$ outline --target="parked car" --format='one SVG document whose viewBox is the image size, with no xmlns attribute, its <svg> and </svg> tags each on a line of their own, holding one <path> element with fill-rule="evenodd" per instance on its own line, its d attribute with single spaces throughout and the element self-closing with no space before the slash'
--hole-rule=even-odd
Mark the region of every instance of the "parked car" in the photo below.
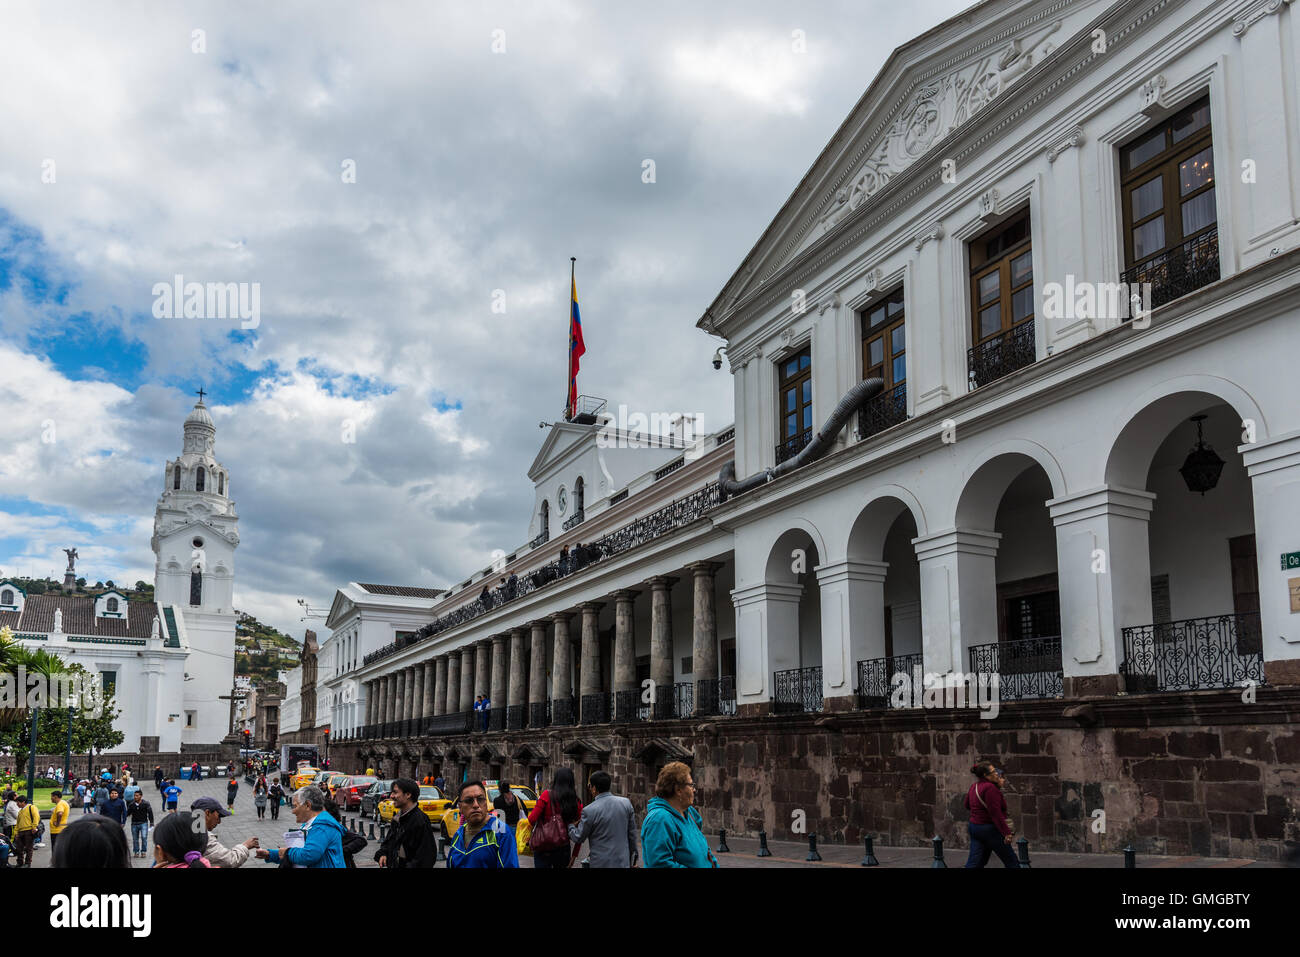
<svg viewBox="0 0 1300 957">
<path fill-rule="evenodd" d="M 320 769 L 309 767 L 301 767 L 290 776 L 290 788 L 295 791 L 314 782 L 318 774 L 321 774 Z"/>
<path fill-rule="evenodd" d="M 346 776 L 338 783 L 336 800 L 342 810 L 360 810 L 362 795 L 378 780 L 375 776 L 359 775 Z"/>
<path fill-rule="evenodd" d="M 392 780 L 377 780 L 365 792 L 361 798 L 360 811 L 363 817 L 369 817 L 378 822 L 379 818 L 378 806 L 380 802 L 388 797 L 391 790 Z"/>
<path fill-rule="evenodd" d="M 434 824 L 439 827 L 443 838 L 449 840 L 454 836 L 459 827 L 459 812 L 454 800 L 448 800 L 443 810 L 437 818 L 431 818 Z M 511 785 L 511 791 L 521 805 L 521 818 L 526 817 L 536 804 L 537 796 L 530 788 L 519 785 Z M 490 805 L 500 795 L 499 781 L 495 780 L 484 781 Z"/>
<path fill-rule="evenodd" d="M 452 802 L 437 787 L 430 785 L 421 785 L 417 804 L 435 826 L 441 816 Z M 378 804 L 378 819 L 384 823 L 390 823 L 396 816 L 396 809 L 391 797 L 387 797 Z"/>
</svg>

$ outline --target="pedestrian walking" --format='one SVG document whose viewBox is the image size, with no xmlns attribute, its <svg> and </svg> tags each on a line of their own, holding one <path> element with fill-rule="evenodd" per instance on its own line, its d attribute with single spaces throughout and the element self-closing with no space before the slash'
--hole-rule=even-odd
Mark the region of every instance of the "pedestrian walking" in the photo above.
<svg viewBox="0 0 1300 957">
<path fill-rule="evenodd" d="M 169 780 L 163 790 L 163 794 L 165 805 L 165 810 L 169 812 L 176 812 L 182 789 L 176 785 L 175 780 Z"/>
<path fill-rule="evenodd" d="M 15 798 L 19 809 L 16 820 L 14 845 L 19 867 L 31 867 L 34 847 L 40 824 L 40 813 L 34 804 L 29 804 L 25 795 L 20 794 Z"/>
<path fill-rule="evenodd" d="M 155 869 L 208 868 L 213 864 L 204 854 L 205 838 L 203 829 L 199 821 L 199 812 L 191 811 L 188 815 L 176 814 L 165 817 L 155 830 L 154 836 L 155 854 Z"/>
<path fill-rule="evenodd" d="M 325 795 L 319 787 L 310 785 L 295 792 L 292 799 L 292 811 L 304 834 L 303 846 L 290 848 L 257 849 L 257 856 L 275 865 L 286 859 L 292 865 L 311 868 L 346 868 L 342 848 L 343 826 L 325 810 Z"/>
<path fill-rule="evenodd" d="M 516 829 L 522 813 L 522 806 L 507 781 L 500 781 L 498 785 L 498 794 L 493 803 L 494 812 L 512 831 Z"/>
<path fill-rule="evenodd" d="M 65 829 L 53 851 L 52 864 L 53 868 L 75 868 L 89 870 L 116 869 L 126 869 L 131 867 L 124 830 L 107 817 L 93 815 L 79 818 Z"/>
<path fill-rule="evenodd" d="M 268 798 L 272 820 L 278 820 L 280 808 L 284 801 L 284 791 L 280 782 L 276 780 L 271 785 L 268 791 Z"/>
<path fill-rule="evenodd" d="M 215 798 L 208 796 L 198 798 L 191 804 L 191 811 L 203 814 L 202 824 L 206 833 L 206 841 L 203 851 L 211 866 L 219 868 L 237 868 L 243 865 L 259 845 L 258 838 L 254 837 L 228 848 L 217 841 L 216 830 L 222 818 L 230 816 L 230 811 L 223 809 Z"/>
<path fill-rule="evenodd" d="M 4 792 L 3 798 L 4 802 L 4 835 L 12 846 L 15 838 L 15 829 L 20 809 L 16 793 L 11 789 Z"/>
<path fill-rule="evenodd" d="M 380 867 L 399 868 L 431 868 L 435 865 L 437 856 L 436 845 L 430 821 L 418 804 L 420 787 L 413 779 L 399 778 L 393 782 L 390 797 L 398 813 L 384 840 L 374 855 Z"/>
<path fill-rule="evenodd" d="M 104 807 L 108 801 L 110 796 L 109 783 L 103 779 L 101 774 L 101 779 L 94 792 L 94 801 L 96 813 L 104 814 Z"/>
<path fill-rule="evenodd" d="M 164 785 L 164 774 L 160 765 L 156 765 L 153 774 L 156 789 L 161 793 Z"/>
<path fill-rule="evenodd" d="M 253 794 L 255 807 L 258 820 L 264 819 L 268 802 L 268 789 L 264 779 L 255 786 Z"/>
<path fill-rule="evenodd" d="M 121 798 L 119 790 L 115 787 L 109 790 L 109 798 L 100 813 L 123 826 L 127 816 L 125 803 Z"/>
<path fill-rule="evenodd" d="M 968 825 L 970 848 L 965 868 L 984 868 L 991 854 L 996 854 L 1007 868 L 1019 868 L 1019 863 L 1011 847 L 1014 835 L 1003 792 L 1006 782 L 1003 772 L 990 761 L 981 761 L 972 766 L 971 771 L 976 778 L 963 802 L 970 814 Z"/>
<path fill-rule="evenodd" d="M 238 790 L 239 786 L 237 778 L 232 776 L 227 785 L 227 807 L 232 812 Z"/>
<path fill-rule="evenodd" d="M 51 849 L 52 853 L 62 833 L 68 825 L 70 817 L 70 805 L 63 797 L 62 790 L 53 790 L 51 794 L 51 799 L 54 803 L 50 820 Z"/>
<path fill-rule="evenodd" d="M 83 780 L 78 782 L 74 790 L 76 797 L 75 802 L 81 806 L 83 815 L 91 813 L 93 809 L 93 797 L 88 788 L 88 782 Z"/>
<path fill-rule="evenodd" d="M 589 843 L 588 865 L 593 868 L 628 868 L 635 864 L 637 857 L 637 831 L 634 808 L 628 798 L 611 794 L 612 778 L 606 771 L 598 770 L 590 775 L 588 785 L 589 802 L 584 808 L 580 821 L 568 828 L 569 840 L 579 846 L 585 841 Z"/>
<path fill-rule="evenodd" d="M 126 784 L 121 794 L 123 801 L 129 805 L 134 798 L 135 794 L 140 793 L 140 786 L 132 780 Z"/>
<path fill-rule="evenodd" d="M 364 849 L 368 843 L 367 839 L 359 832 L 352 832 L 345 829 L 342 840 L 342 851 L 346 868 L 355 869 L 356 865 L 354 859 L 355 854 Z M 327 797 L 325 801 L 325 811 L 341 825 L 344 824 L 342 814 L 336 802 Z M 286 866 L 286 862 L 282 861 L 280 866 Z"/>
<path fill-rule="evenodd" d="M 661 770 L 656 783 L 656 794 L 647 802 L 647 813 L 642 827 L 641 842 L 645 868 L 717 868 L 717 862 L 709 848 L 703 829 L 702 815 L 694 805 L 695 789 L 691 769 L 682 762 L 671 762 Z"/>
<path fill-rule="evenodd" d="M 154 823 L 154 812 L 149 802 L 143 798 L 143 794 L 138 788 L 132 800 L 127 805 L 127 815 L 131 825 L 133 857 L 142 858 L 146 857 L 148 853 L 148 837 L 150 828 Z"/>
<path fill-rule="evenodd" d="M 502 820 L 489 813 L 487 792 L 482 782 L 472 781 L 461 784 L 457 800 L 461 823 L 447 851 L 447 866 L 451 869 L 515 869 L 519 868 L 517 848 L 514 835 Z"/>
<path fill-rule="evenodd" d="M 445 792 L 446 786 L 446 782 L 440 770 L 439 770 L 432 784 L 441 792 Z"/>
<path fill-rule="evenodd" d="M 571 850 L 567 827 L 580 822 L 583 807 L 577 796 L 573 771 L 568 768 L 558 768 L 551 788 L 542 792 L 528 817 L 532 830 L 530 840 L 535 868 L 568 868 L 574 857 Z"/>
</svg>

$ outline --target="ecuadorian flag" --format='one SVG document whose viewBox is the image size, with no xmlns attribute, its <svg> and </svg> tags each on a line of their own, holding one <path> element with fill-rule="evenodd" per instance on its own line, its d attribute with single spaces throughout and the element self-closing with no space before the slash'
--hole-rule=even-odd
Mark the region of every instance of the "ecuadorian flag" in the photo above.
<svg viewBox="0 0 1300 957">
<path fill-rule="evenodd" d="M 566 409 L 566 418 L 572 419 L 576 412 L 577 390 L 576 381 L 580 365 L 580 359 L 585 352 L 576 288 L 576 280 L 571 278 L 571 317 L 569 335 L 569 379 Z"/>
</svg>

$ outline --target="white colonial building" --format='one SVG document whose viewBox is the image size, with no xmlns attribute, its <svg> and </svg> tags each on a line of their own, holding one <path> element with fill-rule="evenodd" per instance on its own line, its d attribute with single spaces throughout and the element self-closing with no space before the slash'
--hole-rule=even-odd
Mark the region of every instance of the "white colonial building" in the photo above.
<svg viewBox="0 0 1300 957">
<path fill-rule="evenodd" d="M 626 482 L 598 468 L 601 415 L 556 425 L 529 473 L 539 498 L 528 544 L 447 591 L 415 634 L 339 659 L 356 693 L 344 733 L 375 739 L 464 732 L 476 696 L 491 696 L 490 730 L 715 714 L 885 707 L 894 672 L 1000 672 L 1004 699 L 1300 683 L 1300 406 L 1292 392 L 1300 338 L 1300 69 L 1300 17 L 1281 0 L 988 0 L 897 49 L 697 324 L 724 341 L 735 384 L 736 424 Z M 558 549 L 581 542 L 597 547 L 577 562 L 556 563 Z M 580 737 L 563 752 L 573 757 L 606 749 Z M 497 755 L 487 743 L 488 761 L 528 763 L 539 754 Z M 423 757 L 468 759 L 431 741 Z"/>
<path fill-rule="evenodd" d="M 214 458 L 215 425 L 201 397 L 185 420 L 183 453 L 165 466 L 163 491 L 157 503 L 152 544 L 156 559 L 154 602 L 130 600 L 120 592 L 109 591 L 98 596 L 30 595 L 11 582 L 0 582 L 0 627 L 8 625 L 19 641 L 44 648 L 102 678 L 121 712 L 118 726 L 125 738 L 122 748 L 179 753 L 181 745 L 216 745 L 229 733 L 230 707 L 219 696 L 230 694 L 234 659 L 235 621 L 232 592 L 238 519 L 230 493 L 229 474 Z"/>
</svg>

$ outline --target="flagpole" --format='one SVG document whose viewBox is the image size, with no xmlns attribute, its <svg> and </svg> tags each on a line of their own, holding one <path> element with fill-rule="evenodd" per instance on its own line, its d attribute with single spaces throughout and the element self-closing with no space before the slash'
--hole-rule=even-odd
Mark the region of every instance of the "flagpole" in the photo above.
<svg viewBox="0 0 1300 957">
<path fill-rule="evenodd" d="M 571 407 L 570 400 L 573 391 L 572 372 L 572 323 L 574 290 L 576 283 L 576 257 L 571 256 L 570 314 L 569 318 L 567 339 L 568 343 L 568 361 L 566 367 L 566 420 L 571 421 L 576 414 L 576 408 Z"/>
</svg>

